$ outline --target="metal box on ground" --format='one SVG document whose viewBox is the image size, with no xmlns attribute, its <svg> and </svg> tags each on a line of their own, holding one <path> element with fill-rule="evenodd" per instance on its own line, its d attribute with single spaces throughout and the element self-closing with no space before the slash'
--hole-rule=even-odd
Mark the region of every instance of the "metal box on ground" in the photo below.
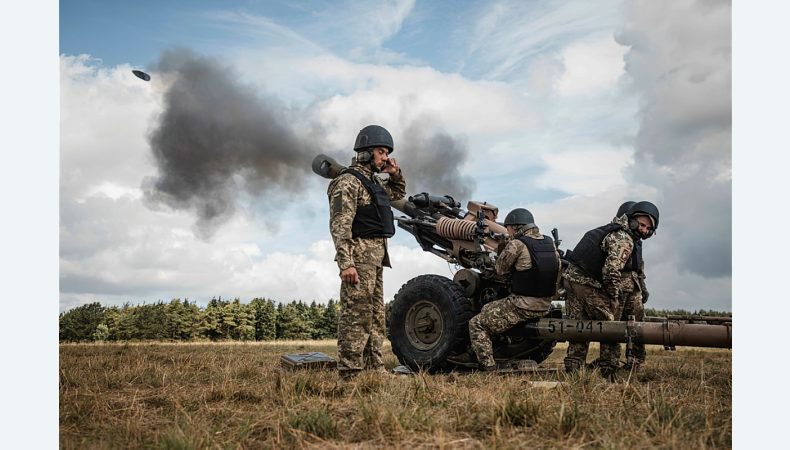
<svg viewBox="0 0 790 450">
<path fill-rule="evenodd" d="M 310 353 L 305 353 L 282 355 L 280 359 L 281 366 L 286 369 L 293 370 L 323 370 L 336 368 L 337 364 L 336 360 L 329 356 L 321 352 L 308 352 Z"/>
</svg>

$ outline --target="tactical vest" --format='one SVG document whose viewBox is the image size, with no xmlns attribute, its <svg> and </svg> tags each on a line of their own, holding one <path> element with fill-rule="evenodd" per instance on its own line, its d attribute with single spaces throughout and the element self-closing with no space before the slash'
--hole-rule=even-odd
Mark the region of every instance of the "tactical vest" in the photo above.
<svg viewBox="0 0 790 450">
<path fill-rule="evenodd" d="M 381 186 L 354 169 L 347 169 L 342 173 L 348 173 L 355 176 L 362 183 L 372 198 L 372 203 L 364 206 L 358 206 L 356 212 L 352 225 L 352 238 L 369 238 L 382 237 L 389 238 L 395 234 L 394 217 L 390 205 L 389 193 Z"/>
<path fill-rule="evenodd" d="M 601 245 L 605 237 L 612 232 L 622 229 L 620 225 L 616 223 L 610 223 L 589 231 L 585 234 L 569 256 L 569 260 L 581 269 L 589 276 L 603 283 L 603 276 L 602 271 L 606 256 L 601 248 Z M 641 266 L 641 246 L 634 242 L 634 249 L 626 262 L 622 271 L 626 272 L 639 270 Z"/>
<path fill-rule="evenodd" d="M 555 252 L 555 246 L 553 240 L 546 235 L 542 240 L 526 236 L 522 236 L 517 239 L 526 245 L 530 255 L 532 268 L 522 271 L 514 271 L 511 280 L 511 286 L 513 293 L 532 297 L 549 297 L 555 295 L 558 272 L 560 268 L 560 262 Z"/>
<path fill-rule="evenodd" d="M 643 272 L 642 243 L 641 239 L 635 240 L 634 250 L 625 267 L 623 270 L 626 271 L 635 271 L 641 273 Z"/>
</svg>

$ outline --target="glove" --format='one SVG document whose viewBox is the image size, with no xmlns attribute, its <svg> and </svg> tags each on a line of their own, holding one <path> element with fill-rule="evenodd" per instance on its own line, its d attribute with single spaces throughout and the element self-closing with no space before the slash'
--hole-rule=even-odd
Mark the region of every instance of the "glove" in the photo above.
<svg viewBox="0 0 790 450">
<path fill-rule="evenodd" d="M 640 288 L 642 295 L 642 302 L 643 304 L 647 302 L 648 300 L 649 295 L 649 291 L 646 289 L 646 285 L 645 284 L 644 279 L 640 279 L 639 282 Z"/>
</svg>

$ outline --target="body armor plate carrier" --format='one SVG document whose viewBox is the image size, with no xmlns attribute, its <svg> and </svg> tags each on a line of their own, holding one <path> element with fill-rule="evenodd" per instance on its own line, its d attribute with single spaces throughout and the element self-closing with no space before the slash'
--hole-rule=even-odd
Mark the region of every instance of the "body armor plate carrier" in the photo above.
<svg viewBox="0 0 790 450">
<path fill-rule="evenodd" d="M 343 172 L 348 173 L 358 178 L 371 196 L 372 200 L 372 204 L 358 207 L 352 225 L 352 238 L 370 238 L 381 237 L 388 238 L 394 235 L 395 231 L 394 222 L 394 217 L 390 205 L 390 200 L 389 195 L 383 187 L 369 179 L 359 172 L 352 169 L 348 169 Z"/>
<path fill-rule="evenodd" d="M 511 280 L 512 293 L 533 297 L 552 297 L 556 292 L 557 276 L 560 269 L 560 263 L 553 240 L 545 235 L 543 240 L 522 236 L 517 239 L 526 245 L 531 258 L 532 268 L 522 271 L 514 271 Z"/>
<path fill-rule="evenodd" d="M 609 233 L 623 229 L 618 223 L 610 223 L 589 231 L 585 234 L 570 254 L 569 258 L 572 263 L 581 268 L 584 273 L 600 282 L 603 282 L 603 276 L 602 271 L 606 256 L 600 246 L 605 238 Z M 642 266 L 641 256 L 641 246 L 639 242 L 634 242 L 634 250 L 631 254 L 622 271 L 626 272 L 639 270 Z"/>
</svg>

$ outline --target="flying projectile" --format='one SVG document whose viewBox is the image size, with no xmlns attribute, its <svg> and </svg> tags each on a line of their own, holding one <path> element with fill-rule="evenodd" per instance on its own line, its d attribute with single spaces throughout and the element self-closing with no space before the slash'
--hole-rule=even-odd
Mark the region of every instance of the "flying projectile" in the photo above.
<svg viewBox="0 0 790 450">
<path fill-rule="evenodd" d="M 150 81 L 151 78 L 149 74 L 146 73 L 139 70 L 132 70 L 132 73 L 139 78 L 145 81 Z"/>
</svg>

